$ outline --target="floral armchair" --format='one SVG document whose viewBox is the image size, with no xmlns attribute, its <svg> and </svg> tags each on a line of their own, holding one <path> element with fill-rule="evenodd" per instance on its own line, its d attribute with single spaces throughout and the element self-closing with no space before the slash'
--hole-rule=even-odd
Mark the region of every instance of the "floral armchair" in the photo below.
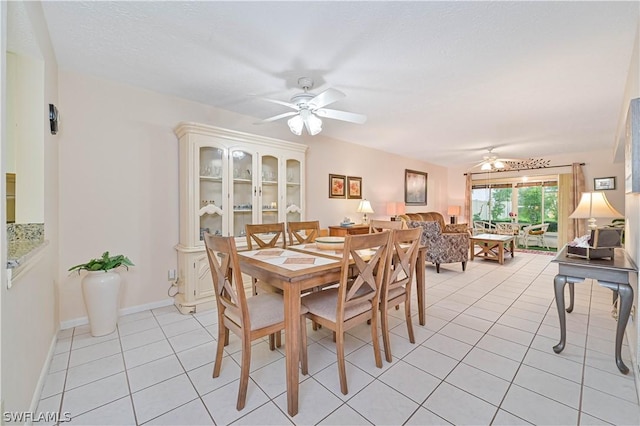
<svg viewBox="0 0 640 426">
<path fill-rule="evenodd" d="M 435 264 L 437 273 L 440 273 L 440 264 L 462 262 L 462 271 L 465 271 L 469 255 L 470 237 L 468 231 L 455 233 L 451 232 L 445 233 L 441 231 L 440 223 L 436 221 L 414 221 L 412 220 L 406 223 L 409 228 L 413 228 L 422 227 L 421 244 L 428 247 L 426 254 L 426 260 Z"/>
</svg>

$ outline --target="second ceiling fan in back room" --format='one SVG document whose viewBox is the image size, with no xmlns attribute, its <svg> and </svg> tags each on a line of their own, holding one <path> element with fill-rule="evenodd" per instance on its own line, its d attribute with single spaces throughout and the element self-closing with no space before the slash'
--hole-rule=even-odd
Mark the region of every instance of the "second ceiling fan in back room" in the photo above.
<svg viewBox="0 0 640 426">
<path fill-rule="evenodd" d="M 313 79 L 306 77 L 298 78 L 298 85 L 304 92 L 294 95 L 289 102 L 282 101 L 266 98 L 261 98 L 269 102 L 286 106 L 295 110 L 264 119 L 259 123 L 266 123 L 290 117 L 287 122 L 292 133 L 300 136 L 304 127 L 309 135 L 315 135 L 321 132 L 322 128 L 322 118 L 327 118 L 340 120 L 354 123 L 363 124 L 367 119 L 366 115 L 337 110 L 324 108 L 324 107 L 345 97 L 345 94 L 335 89 L 330 88 L 316 95 L 308 92 L 313 86 Z"/>
</svg>

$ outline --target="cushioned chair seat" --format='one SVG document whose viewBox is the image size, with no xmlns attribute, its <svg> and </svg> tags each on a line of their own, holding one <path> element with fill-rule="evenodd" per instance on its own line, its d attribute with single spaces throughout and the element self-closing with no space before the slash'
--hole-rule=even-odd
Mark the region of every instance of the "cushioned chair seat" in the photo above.
<svg viewBox="0 0 640 426">
<path fill-rule="evenodd" d="M 302 298 L 302 304 L 307 310 L 312 311 L 317 315 L 335 322 L 337 319 L 337 310 L 336 310 L 338 294 L 338 288 L 330 288 L 328 289 L 312 293 Z M 371 302 L 365 300 L 365 301 L 346 307 L 344 315 L 344 320 L 354 317 L 360 314 L 371 310 Z"/>
<path fill-rule="evenodd" d="M 251 323 L 251 330 L 257 330 L 265 327 L 271 324 L 279 323 L 284 321 L 284 307 L 282 298 L 279 294 L 271 293 L 265 293 L 253 296 L 246 299 Z M 240 318 L 237 310 L 228 308 L 225 312 L 226 316 L 240 326 Z M 301 308 L 301 315 L 307 312 L 303 305 Z"/>
</svg>

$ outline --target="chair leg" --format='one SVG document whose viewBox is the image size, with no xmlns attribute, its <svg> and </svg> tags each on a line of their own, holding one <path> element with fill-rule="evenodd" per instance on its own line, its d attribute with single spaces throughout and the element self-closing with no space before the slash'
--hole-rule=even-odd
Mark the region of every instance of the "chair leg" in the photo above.
<svg viewBox="0 0 640 426">
<path fill-rule="evenodd" d="M 218 335 L 216 355 L 212 377 L 216 378 L 220 375 L 221 365 L 225 343 L 225 336 L 228 340 L 228 330 L 221 321 L 218 327 Z"/>
<path fill-rule="evenodd" d="M 242 410 L 245 406 L 248 384 L 251 356 L 251 342 L 249 336 L 245 333 L 242 338 L 242 355 L 241 370 L 237 403 L 236 407 L 238 411 Z"/>
<path fill-rule="evenodd" d="M 372 311 L 371 329 L 372 335 L 372 340 L 374 352 L 375 363 L 378 368 L 382 368 L 382 361 L 380 352 L 380 348 L 378 335 L 377 330 L 378 314 L 378 310 L 377 305 Z"/>
<path fill-rule="evenodd" d="M 258 294 L 257 289 L 257 280 L 256 278 L 252 278 L 252 289 L 253 295 L 257 295 Z"/>
<path fill-rule="evenodd" d="M 344 333 L 342 332 L 333 334 L 337 334 L 336 341 L 336 349 L 338 368 L 339 377 L 341 390 L 342 394 L 347 395 L 348 393 L 347 381 L 346 374 L 346 370 L 344 354 Z"/>
<path fill-rule="evenodd" d="M 307 343 L 306 317 L 303 315 L 301 315 L 301 325 L 300 323 L 301 331 L 300 352 L 300 356 L 301 370 L 303 375 L 307 375 L 308 373 Z"/>
<path fill-rule="evenodd" d="M 467 262 L 465 261 L 463 261 L 462 264 L 462 271 L 464 272 L 466 270 L 466 266 Z"/>
<path fill-rule="evenodd" d="M 405 306 L 405 318 L 407 325 L 407 330 L 410 342 L 415 345 L 415 339 L 412 322 L 411 319 L 411 312 L 410 299 L 411 298 L 407 297 L 404 302 Z"/>
<path fill-rule="evenodd" d="M 387 362 L 392 362 L 392 355 L 391 350 L 389 330 L 388 323 L 388 313 L 387 311 L 388 307 L 385 303 L 385 305 L 381 305 L 381 324 L 383 339 L 383 343 L 385 354 L 385 358 Z"/>
<path fill-rule="evenodd" d="M 280 348 L 281 346 L 281 333 L 279 330 L 276 334 L 275 332 L 275 344 L 277 348 Z"/>
<path fill-rule="evenodd" d="M 439 273 L 440 273 L 440 264 L 438 263 L 434 264 L 436 265 L 436 272 Z"/>
<path fill-rule="evenodd" d="M 269 347 L 271 351 L 275 350 L 276 345 L 275 344 L 275 333 L 268 336 L 269 346 Z"/>
</svg>

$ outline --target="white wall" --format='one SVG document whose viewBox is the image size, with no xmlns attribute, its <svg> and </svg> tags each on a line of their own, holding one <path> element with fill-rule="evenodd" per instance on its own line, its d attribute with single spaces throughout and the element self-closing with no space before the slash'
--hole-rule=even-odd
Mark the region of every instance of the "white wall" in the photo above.
<svg viewBox="0 0 640 426">
<path fill-rule="evenodd" d="M 446 169 L 439 167 L 319 136 L 295 137 L 282 122 L 269 126 L 253 126 L 256 119 L 203 105 L 75 73 L 61 71 L 59 80 L 62 142 L 59 155 L 60 182 L 60 308 L 61 322 L 86 317 L 80 289 L 80 276 L 65 273 L 69 267 L 100 255 L 106 250 L 127 255 L 137 266 L 122 274 L 124 286 L 121 308 L 143 305 L 167 299 L 167 269 L 176 269 L 176 254 L 174 247 L 178 240 L 179 211 L 178 162 L 178 143 L 172 129 L 181 121 L 193 121 L 273 137 L 277 137 L 308 144 L 307 163 L 307 218 L 320 220 L 322 226 L 337 225 L 344 216 L 360 219 L 356 211 L 358 200 L 328 199 L 328 174 L 332 173 L 363 177 L 363 195 L 370 200 L 375 211 L 372 217 L 386 217 L 385 202 L 404 200 L 404 168 L 428 172 L 428 206 L 414 207 L 409 211 L 446 210 Z"/>
<path fill-rule="evenodd" d="M 57 182 L 58 139 L 47 131 L 48 125 L 47 105 L 43 105 L 34 125 L 41 126 L 43 130 L 45 191 L 44 202 L 45 237 L 50 243 L 45 249 L 36 265 L 15 282 L 11 289 L 7 289 L 4 268 L 2 274 L 3 279 L 0 287 L 2 339 L 1 354 L 1 392 L 5 411 L 27 411 L 36 407 L 32 405 L 32 398 L 39 394 L 38 385 L 58 324 L 55 282 L 57 263 L 57 232 L 58 224 L 57 201 L 58 197 Z M 57 103 L 58 96 L 57 75 L 57 66 L 49 38 L 40 3 L 30 2 L 16 3 L 9 7 L 24 7 L 32 26 L 34 39 L 41 50 L 44 63 L 44 94 L 46 103 Z M 6 121 L 2 115 L 2 145 L 6 143 L 5 133 Z M 4 43 L 7 27 L 2 26 L 2 39 Z M 2 252 L 2 262 L 6 262 L 6 253 Z M 4 45 L 1 54 L 4 57 L 6 45 Z M 3 228 L 2 237 L 4 242 L 6 234 Z M 4 224 L 4 208 L 1 216 Z M 5 77 L 3 73 L 3 86 Z"/>
</svg>

